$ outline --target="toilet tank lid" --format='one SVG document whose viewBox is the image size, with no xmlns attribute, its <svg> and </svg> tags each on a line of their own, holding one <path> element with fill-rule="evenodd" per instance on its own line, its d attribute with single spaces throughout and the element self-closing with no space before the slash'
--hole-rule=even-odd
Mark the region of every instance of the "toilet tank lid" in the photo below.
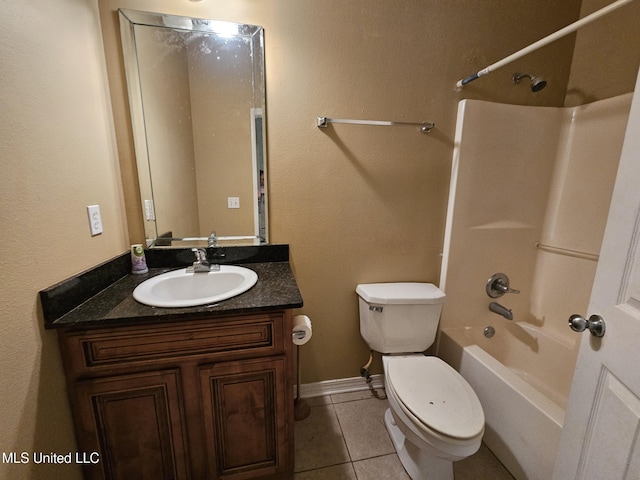
<svg viewBox="0 0 640 480">
<path fill-rule="evenodd" d="M 383 283 L 359 284 L 356 289 L 356 293 L 364 300 L 368 303 L 383 304 L 439 304 L 444 302 L 445 297 L 445 293 L 437 287 L 430 283 L 408 282 L 395 282 L 393 283 Z"/>
</svg>

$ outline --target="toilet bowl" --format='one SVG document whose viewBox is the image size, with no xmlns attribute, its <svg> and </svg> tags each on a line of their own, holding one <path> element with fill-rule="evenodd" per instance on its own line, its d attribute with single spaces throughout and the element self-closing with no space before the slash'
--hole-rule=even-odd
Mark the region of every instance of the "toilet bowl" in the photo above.
<svg viewBox="0 0 640 480">
<path fill-rule="evenodd" d="M 385 386 L 390 407 L 385 414 L 385 423 L 403 465 L 413 480 L 453 480 L 453 461 L 461 460 L 475 453 L 480 447 L 484 430 L 484 415 L 480 402 L 471 387 L 454 369 L 438 358 L 416 354 L 412 355 L 383 355 Z"/>
<path fill-rule="evenodd" d="M 438 358 L 420 353 L 432 345 L 435 338 L 445 294 L 433 284 L 412 282 L 395 283 L 361 284 L 355 289 L 359 296 L 361 334 L 372 349 L 382 353 L 385 378 L 385 386 L 390 407 L 385 413 L 384 420 L 402 464 L 412 480 L 453 480 L 453 462 L 467 458 L 479 449 L 484 431 L 484 414 L 477 396 L 471 387 L 457 371 Z"/>
</svg>

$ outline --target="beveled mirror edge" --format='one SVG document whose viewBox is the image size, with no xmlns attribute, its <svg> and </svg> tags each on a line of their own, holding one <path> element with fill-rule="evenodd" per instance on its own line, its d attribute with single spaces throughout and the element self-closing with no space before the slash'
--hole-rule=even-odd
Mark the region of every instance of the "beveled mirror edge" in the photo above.
<svg viewBox="0 0 640 480">
<path fill-rule="evenodd" d="M 150 170 L 139 74 L 136 62 L 135 34 L 134 29 L 136 25 L 156 26 L 191 31 L 221 33 L 220 26 L 233 25 L 237 27 L 239 36 L 248 36 L 252 38 L 253 72 L 254 83 L 258 80 L 261 84 L 262 95 L 259 101 L 253 103 L 260 106 L 257 110 L 262 121 L 261 125 L 263 165 L 262 171 L 265 188 L 267 184 L 266 103 L 266 89 L 264 47 L 264 28 L 260 26 L 176 15 L 126 9 L 118 9 L 123 57 L 133 134 L 138 181 L 140 190 L 143 223 L 147 248 L 183 248 L 191 246 L 200 246 L 208 242 L 208 237 L 173 237 L 170 231 L 160 235 L 154 218 L 149 221 L 144 198 L 149 198 L 155 204 L 150 175 Z M 227 236 L 219 237 L 220 246 L 242 246 L 269 245 L 268 195 L 264 194 L 264 232 L 258 231 L 256 236 Z M 190 27 L 166 24 L 168 18 L 183 19 L 185 25 L 190 21 Z M 256 201 L 255 218 L 258 225 L 258 202 Z M 260 54 L 255 56 L 256 48 L 259 48 Z M 252 137 L 256 134 L 252 129 Z M 255 88 L 254 95 L 258 95 Z"/>
<path fill-rule="evenodd" d="M 155 221 L 145 219 L 145 198 L 150 198 L 153 202 L 153 195 L 151 184 L 148 151 L 146 147 L 146 139 L 139 73 L 135 60 L 135 44 L 134 27 L 136 23 L 130 18 L 141 12 L 119 9 L 120 30 L 128 98 L 132 129 L 135 159 L 142 209 L 140 213 L 142 217 L 147 247 L 151 247 L 158 235 Z"/>
<path fill-rule="evenodd" d="M 142 11 L 126 9 L 119 9 L 120 14 L 126 18 L 131 24 L 164 27 L 189 31 L 195 31 L 211 33 L 226 34 L 228 33 L 224 26 L 235 26 L 239 27 L 237 35 L 246 36 L 253 36 L 263 31 L 263 27 L 254 25 L 207 19 L 154 12 Z"/>
</svg>

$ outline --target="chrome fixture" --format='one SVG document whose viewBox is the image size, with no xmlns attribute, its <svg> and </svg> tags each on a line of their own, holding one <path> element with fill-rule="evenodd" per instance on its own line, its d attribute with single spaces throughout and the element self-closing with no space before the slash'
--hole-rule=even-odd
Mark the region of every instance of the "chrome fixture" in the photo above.
<svg viewBox="0 0 640 480">
<path fill-rule="evenodd" d="M 486 327 L 485 327 L 483 332 L 485 337 L 490 338 L 492 338 L 495 334 L 495 328 L 492 326 L 488 326 Z"/>
<path fill-rule="evenodd" d="M 519 73 L 514 73 L 512 77 L 513 83 L 517 85 L 524 78 L 529 78 L 531 91 L 535 93 L 540 91 L 546 87 L 547 81 L 541 77 L 537 77 L 533 75 L 529 74 Z"/>
<path fill-rule="evenodd" d="M 192 248 L 192 252 L 195 254 L 196 260 L 191 267 L 187 268 L 187 273 L 207 273 L 207 272 L 220 270 L 220 265 L 213 265 L 208 261 L 207 256 L 206 249 L 202 248 Z"/>
<path fill-rule="evenodd" d="M 578 314 L 575 314 L 570 316 L 568 323 L 572 330 L 578 332 L 582 332 L 588 329 L 591 334 L 596 337 L 603 337 L 605 333 L 605 323 L 603 318 L 599 315 L 595 314 L 586 319 L 582 316 Z"/>
<path fill-rule="evenodd" d="M 435 123 L 431 122 L 408 122 L 388 121 L 368 120 L 346 119 L 330 118 L 322 116 L 324 117 L 317 117 L 316 122 L 318 127 L 322 128 L 326 128 L 329 123 L 355 124 L 360 125 L 392 126 L 420 126 L 420 133 L 428 133 L 435 127 Z"/>
<path fill-rule="evenodd" d="M 217 244 L 218 238 L 215 231 L 212 231 L 209 237 L 208 238 L 208 247 L 215 247 L 219 246 Z"/>
<path fill-rule="evenodd" d="M 498 298 L 507 293 L 519 294 L 521 292 L 518 290 L 510 288 L 510 283 L 509 279 L 507 275 L 503 273 L 496 273 L 489 278 L 486 283 L 486 292 L 489 297 L 494 298 Z"/>
<path fill-rule="evenodd" d="M 513 320 L 513 315 L 512 310 L 507 308 L 496 302 L 491 302 L 489 305 L 489 310 L 502 316 L 508 320 Z"/>
</svg>

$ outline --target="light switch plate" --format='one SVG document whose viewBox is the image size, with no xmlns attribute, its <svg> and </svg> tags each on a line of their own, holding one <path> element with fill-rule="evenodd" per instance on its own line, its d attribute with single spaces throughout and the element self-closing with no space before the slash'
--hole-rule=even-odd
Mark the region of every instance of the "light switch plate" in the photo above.
<svg viewBox="0 0 640 480">
<path fill-rule="evenodd" d="M 100 209 L 99 205 L 90 205 L 92 206 L 87 206 L 87 210 L 89 221 L 90 228 L 92 237 L 101 234 L 103 231 Z"/>
<path fill-rule="evenodd" d="M 231 209 L 236 209 L 240 208 L 240 201 L 239 197 L 228 197 L 228 208 Z"/>
</svg>

